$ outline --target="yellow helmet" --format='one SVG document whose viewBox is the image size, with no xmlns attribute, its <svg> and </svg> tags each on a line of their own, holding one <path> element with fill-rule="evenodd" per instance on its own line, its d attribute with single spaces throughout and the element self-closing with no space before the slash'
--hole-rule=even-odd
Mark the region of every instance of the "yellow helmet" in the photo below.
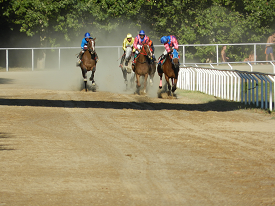
<svg viewBox="0 0 275 206">
<path fill-rule="evenodd" d="M 132 38 L 132 36 L 129 32 L 127 35 L 127 38 Z"/>
</svg>

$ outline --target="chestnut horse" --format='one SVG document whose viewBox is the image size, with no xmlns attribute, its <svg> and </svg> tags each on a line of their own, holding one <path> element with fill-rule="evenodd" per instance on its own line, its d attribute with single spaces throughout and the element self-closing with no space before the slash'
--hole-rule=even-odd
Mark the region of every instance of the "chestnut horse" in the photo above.
<svg viewBox="0 0 275 206">
<path fill-rule="evenodd" d="M 144 43 L 139 54 L 136 59 L 136 63 L 133 69 L 134 73 L 135 71 L 137 82 L 137 93 L 140 93 L 140 91 L 139 91 L 141 86 L 140 81 L 140 76 L 144 76 L 144 83 L 143 92 L 146 93 L 147 79 L 149 74 L 151 77 L 152 73 L 152 68 L 149 61 L 152 57 L 152 53 L 148 44 L 146 43 Z"/>
<path fill-rule="evenodd" d="M 91 78 L 90 76 L 90 81 L 92 81 L 92 84 L 95 88 L 94 74 L 96 70 L 96 63 L 97 63 L 95 59 L 95 40 L 96 38 L 92 39 L 89 39 L 88 43 L 87 48 L 82 56 L 80 66 L 82 71 L 82 75 L 84 79 L 84 84 L 86 92 L 87 90 L 87 73 L 88 71 L 92 71 Z"/>
<path fill-rule="evenodd" d="M 172 85 L 172 92 L 173 94 L 176 89 L 177 82 L 179 70 L 179 61 L 178 54 L 176 53 L 174 53 L 174 58 L 173 55 L 169 54 L 166 55 L 165 61 L 163 65 L 159 64 L 157 68 L 159 76 L 160 76 L 160 82 L 159 87 L 161 90 L 162 86 L 162 76 L 164 72 L 165 78 L 165 79 L 168 85 L 169 95 L 171 94 L 171 85 L 169 81 L 169 79 L 171 79 Z"/>
</svg>

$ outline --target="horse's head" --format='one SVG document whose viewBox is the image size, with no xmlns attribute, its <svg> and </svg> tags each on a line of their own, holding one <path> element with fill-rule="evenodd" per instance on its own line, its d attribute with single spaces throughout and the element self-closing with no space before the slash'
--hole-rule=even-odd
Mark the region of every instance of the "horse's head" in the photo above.
<svg viewBox="0 0 275 206">
<path fill-rule="evenodd" d="M 180 65 L 179 60 L 179 58 L 173 58 L 172 61 L 174 65 L 174 67 L 178 69 L 179 67 L 179 63 Z"/>
<path fill-rule="evenodd" d="M 173 51 L 171 57 L 172 55 L 172 61 L 176 69 L 177 68 L 178 70 L 179 66 L 180 62 L 179 64 L 179 57 L 178 52 L 179 51 L 175 50 Z"/>
<path fill-rule="evenodd" d="M 142 47 L 141 52 L 142 54 L 150 58 L 154 57 L 153 56 L 152 51 L 151 53 L 150 46 L 146 43 L 144 43 Z"/>
<path fill-rule="evenodd" d="M 92 38 L 94 39 L 89 39 L 88 44 L 88 48 L 91 53 L 94 53 L 95 51 L 95 39 L 97 38 Z"/>
</svg>

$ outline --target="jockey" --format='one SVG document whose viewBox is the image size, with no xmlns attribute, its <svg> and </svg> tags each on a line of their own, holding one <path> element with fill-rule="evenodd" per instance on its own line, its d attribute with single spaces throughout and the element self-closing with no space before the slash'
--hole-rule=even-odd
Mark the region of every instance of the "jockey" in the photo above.
<svg viewBox="0 0 275 206">
<path fill-rule="evenodd" d="M 164 44 L 165 50 L 159 58 L 158 60 L 158 64 L 161 64 L 161 61 L 165 58 L 167 54 L 172 52 L 176 54 L 177 56 L 178 54 L 178 43 L 176 37 L 173 35 L 168 35 L 170 36 L 165 36 L 161 37 L 161 43 Z"/>
<path fill-rule="evenodd" d="M 79 59 L 77 63 L 77 66 L 80 66 L 81 62 L 82 56 L 84 53 L 86 49 L 85 46 L 86 45 L 88 44 L 89 39 L 93 39 L 90 34 L 91 33 L 86 32 L 88 33 L 85 33 L 83 40 L 82 38 L 81 47 L 82 51 L 81 51 L 79 55 L 78 54 Z M 98 61 L 98 57 L 96 51 L 95 53 L 95 58 L 96 62 Z"/>
<path fill-rule="evenodd" d="M 146 36 L 144 30 L 141 30 L 137 36 L 135 37 L 134 44 L 134 48 L 136 49 L 135 54 L 134 60 L 132 64 L 135 65 L 135 60 L 139 53 L 140 53 L 142 46 L 143 43 L 149 43 L 150 40 L 148 36 Z"/>
<path fill-rule="evenodd" d="M 134 45 L 134 39 L 130 33 L 129 32 L 123 42 L 122 48 L 124 51 L 124 53 L 121 59 L 120 66 L 122 68 L 123 61 L 126 59 L 125 66 L 128 66 L 128 63 L 131 57 L 131 54 L 126 54 L 126 49 L 127 47 L 131 47 L 132 48 L 132 52 L 135 52 L 135 49 L 133 45 Z"/>
</svg>

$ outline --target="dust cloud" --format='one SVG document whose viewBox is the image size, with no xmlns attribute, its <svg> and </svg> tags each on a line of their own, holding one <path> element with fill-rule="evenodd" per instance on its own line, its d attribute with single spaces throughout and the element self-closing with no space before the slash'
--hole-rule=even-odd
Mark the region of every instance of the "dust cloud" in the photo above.
<svg viewBox="0 0 275 206">
<path fill-rule="evenodd" d="M 22 72 L 20 70 L 20 77 L 15 81 L 20 81 L 21 84 L 27 85 L 31 88 L 36 88 L 58 90 L 79 91 L 83 89 L 84 85 L 81 69 L 77 66 L 76 68 L 77 54 L 81 51 L 80 46 L 84 33 L 89 31 L 83 31 L 83 35 L 76 38 L 69 43 L 62 45 L 64 48 L 60 50 L 60 63 L 59 60 L 59 50 L 46 50 L 46 62 L 45 69 L 41 70 L 34 68 L 34 71 Z M 92 36 L 96 38 L 96 50 L 99 60 L 96 67 L 95 78 L 97 86 L 97 91 L 106 91 L 116 93 L 134 93 L 136 86 L 129 90 L 126 90 L 126 85 L 125 85 L 121 69 L 119 66 L 120 60 L 123 53 L 122 47 L 122 43 L 127 33 L 131 33 L 135 37 L 141 28 L 130 28 L 126 26 L 123 28 L 117 28 L 115 32 L 107 32 L 99 33 L 90 31 Z M 147 85 L 148 91 L 147 95 L 151 97 L 157 97 L 159 78 L 157 73 L 155 73 L 154 82 L 153 86 Z M 31 69 L 31 54 L 29 50 L 26 58 L 29 59 L 27 67 Z M 92 72 L 88 72 L 87 76 L 89 80 Z M 34 56 L 36 57 L 38 50 L 34 50 Z M 143 28 L 149 36 L 149 30 Z M 78 48 L 69 48 L 67 47 L 80 47 Z M 161 54 L 156 54 L 156 59 L 157 57 Z M 35 68 L 36 66 L 36 58 L 35 60 Z M 87 83 L 91 85 L 91 82 Z M 129 75 L 128 80 L 129 82 Z"/>
</svg>

